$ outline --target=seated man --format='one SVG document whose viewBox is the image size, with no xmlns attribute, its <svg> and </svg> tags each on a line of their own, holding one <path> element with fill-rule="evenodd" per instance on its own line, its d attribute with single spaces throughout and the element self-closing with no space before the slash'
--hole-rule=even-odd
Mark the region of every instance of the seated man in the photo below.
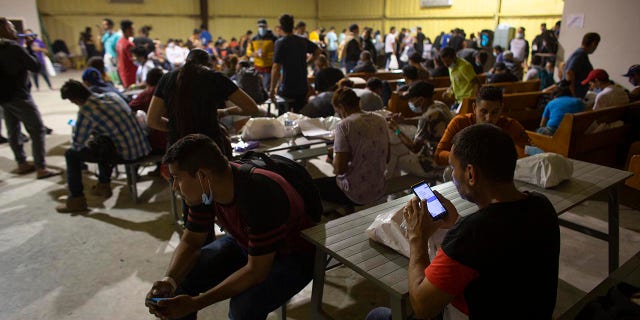
<svg viewBox="0 0 640 320">
<path fill-rule="evenodd" d="M 589 84 L 591 90 L 595 91 L 597 93 L 593 107 L 593 110 L 601 109 L 616 106 L 620 106 L 629 103 L 629 96 L 623 87 L 610 80 L 607 72 L 602 69 L 595 69 L 590 71 L 586 79 L 581 82 L 582 86 Z"/>
<path fill-rule="evenodd" d="M 185 230 L 172 258 L 164 278 L 154 283 L 146 298 L 160 297 L 169 299 L 154 303 L 147 300 L 146 305 L 151 313 L 163 319 L 195 319 L 197 311 L 217 302 L 230 298 L 229 317 L 233 319 L 265 319 L 267 314 L 285 303 L 311 281 L 313 273 L 314 247 L 300 237 L 300 231 L 314 225 L 312 219 L 305 211 L 305 205 L 302 198 L 294 188 L 279 175 L 271 171 L 256 169 L 249 175 L 239 170 L 236 164 L 230 163 L 211 139 L 201 134 L 191 134 L 182 138 L 169 148 L 163 160 L 168 166 L 174 180 L 173 189 L 179 192 L 189 207 Z M 228 234 L 205 245 L 209 233 L 214 226 L 217 222 Z M 250 190 L 244 189 L 249 185 L 263 192 L 250 194 Z"/>
<path fill-rule="evenodd" d="M 355 72 L 372 73 L 376 73 L 377 69 L 373 62 L 370 52 L 365 50 L 360 53 L 360 59 L 357 64 L 353 70 L 354 74 Z"/>
<path fill-rule="evenodd" d="M 447 127 L 443 136 L 438 144 L 434 158 L 437 165 L 447 165 L 453 139 L 456 134 L 466 127 L 479 123 L 491 123 L 503 129 L 512 139 L 517 151 L 519 157 L 527 156 L 524 152 L 524 147 L 530 144 L 528 136 L 525 131 L 524 127 L 517 121 L 511 118 L 502 115 L 503 99 L 502 89 L 498 87 L 481 87 L 476 98 L 476 101 L 473 105 L 473 113 L 464 114 L 460 114 L 453 118 Z"/>
<path fill-rule="evenodd" d="M 151 149 L 145 133 L 138 123 L 127 103 L 114 93 L 94 94 L 80 82 L 73 80 L 68 80 L 61 89 L 61 99 L 68 99 L 79 107 L 78 114 L 72 136 L 72 147 L 65 152 L 67 180 L 69 195 L 65 203 L 55 208 L 59 212 L 78 212 L 87 210 L 87 203 L 83 193 L 82 174 L 82 162 L 94 162 L 99 164 L 99 183 L 93 188 L 92 193 L 99 196 L 110 197 L 112 193 L 110 183 L 111 176 L 114 163 L 138 159 L 150 153 Z"/>
<path fill-rule="evenodd" d="M 565 80 L 561 80 L 558 84 L 553 94 L 554 99 L 548 103 L 545 107 L 540 124 L 540 127 L 535 132 L 547 135 L 553 135 L 560 124 L 566 113 L 575 113 L 585 111 L 585 105 L 581 99 L 572 96 L 569 82 Z"/>
<path fill-rule="evenodd" d="M 490 124 L 479 124 L 465 128 L 455 138 L 448 162 L 453 168 L 453 181 L 462 198 L 476 204 L 480 210 L 461 219 L 456 223 L 459 214 L 453 204 L 439 193 L 434 192 L 449 214 L 442 220 L 434 221 L 428 216 L 426 201 L 420 202 L 417 197 L 412 198 L 404 209 L 410 248 L 408 271 L 409 298 L 415 318 L 426 319 L 434 317 L 449 303 L 473 319 L 486 319 L 510 317 L 522 319 L 551 319 L 556 302 L 558 279 L 560 240 L 558 219 L 555 209 L 546 197 L 534 192 L 521 192 L 515 187 L 513 179 L 517 155 L 511 139 L 502 129 Z M 434 259 L 430 261 L 427 248 L 428 239 L 440 228 L 451 227 Z M 378 308 L 369 313 L 368 320 L 392 318 L 388 308 Z"/>
<path fill-rule="evenodd" d="M 405 83 L 396 90 L 399 92 L 404 92 L 408 90 L 412 83 L 413 83 L 419 80 L 419 77 L 418 68 L 415 67 L 411 65 L 408 65 L 402 68 L 403 77 L 405 82 Z"/>
<path fill-rule="evenodd" d="M 433 156 L 436 146 L 440 140 L 453 116 L 447 105 L 442 102 L 433 99 L 434 89 L 432 84 L 423 81 L 419 81 L 414 83 L 402 98 L 408 99 L 409 106 L 412 111 L 422 115 L 411 118 L 405 118 L 400 114 L 393 114 L 389 122 L 389 127 L 400 140 L 400 144 L 393 144 L 390 151 L 391 155 L 387 168 L 387 178 L 398 174 L 403 170 L 415 175 L 424 177 L 437 167 L 433 160 Z M 418 126 L 414 137 L 409 137 L 400 130 L 398 124 L 409 124 Z"/>
<path fill-rule="evenodd" d="M 102 77 L 101 72 L 97 69 L 92 67 L 88 67 L 83 71 L 82 76 L 83 83 L 86 85 L 91 92 L 97 94 L 101 94 L 109 92 L 116 94 L 121 98 L 126 101 L 129 99 L 119 91 L 109 82 L 105 82 Z"/>
<path fill-rule="evenodd" d="M 505 63 L 499 62 L 494 65 L 493 72 L 487 79 L 487 83 L 498 83 L 511 82 L 515 82 L 519 81 L 517 77 L 511 73 L 510 69 L 507 69 Z"/>
<path fill-rule="evenodd" d="M 629 98 L 630 102 L 640 101 L 640 65 L 637 64 L 630 67 L 629 68 L 626 74 L 622 75 L 629 78 L 629 82 L 635 87 L 632 92 L 629 93 Z"/>
</svg>

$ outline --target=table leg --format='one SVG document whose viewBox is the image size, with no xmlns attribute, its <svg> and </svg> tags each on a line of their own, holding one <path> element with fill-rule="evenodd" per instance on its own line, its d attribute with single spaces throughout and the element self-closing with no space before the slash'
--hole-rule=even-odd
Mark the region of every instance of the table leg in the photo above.
<svg viewBox="0 0 640 320">
<path fill-rule="evenodd" d="M 608 215 L 608 224 L 609 228 L 608 232 L 609 236 L 609 274 L 613 273 L 619 266 L 619 212 L 618 193 L 618 189 L 617 184 L 609 188 Z"/>
<path fill-rule="evenodd" d="M 391 296 L 390 298 L 390 302 L 392 313 L 392 319 L 402 319 L 402 320 L 406 319 L 406 311 L 405 302 L 403 297 Z"/>
<path fill-rule="evenodd" d="M 325 275 L 326 255 L 323 251 L 318 248 L 316 248 L 314 267 L 314 275 L 312 287 L 310 315 L 310 319 L 325 319 L 322 309 L 322 305 L 323 291 Z"/>
</svg>

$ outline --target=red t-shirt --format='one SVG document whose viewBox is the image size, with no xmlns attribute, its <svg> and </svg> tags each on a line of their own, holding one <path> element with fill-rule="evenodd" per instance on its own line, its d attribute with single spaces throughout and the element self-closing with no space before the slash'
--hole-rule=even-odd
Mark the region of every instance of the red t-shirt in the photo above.
<svg viewBox="0 0 640 320">
<path fill-rule="evenodd" d="M 133 62 L 133 57 L 131 51 L 134 45 L 129 39 L 125 37 L 121 37 L 118 41 L 116 47 L 118 58 L 118 72 L 121 80 L 124 87 L 127 88 L 136 82 L 136 72 L 137 68 Z"/>
</svg>

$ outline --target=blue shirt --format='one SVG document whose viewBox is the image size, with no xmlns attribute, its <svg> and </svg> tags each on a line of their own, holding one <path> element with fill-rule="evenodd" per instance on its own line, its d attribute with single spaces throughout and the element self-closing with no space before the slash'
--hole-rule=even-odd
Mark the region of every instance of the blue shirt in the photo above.
<svg viewBox="0 0 640 320">
<path fill-rule="evenodd" d="M 577 48 L 572 54 L 567 61 L 564 70 L 565 76 L 568 70 L 574 71 L 575 96 L 579 98 L 584 98 L 589 88 L 588 84 L 582 86 L 581 82 L 586 79 L 590 71 L 594 69 L 589 59 L 588 54 L 583 48 Z"/>
<path fill-rule="evenodd" d="M 543 113 L 542 117 L 548 119 L 546 126 L 548 127 L 557 128 L 560 124 L 563 118 L 566 113 L 575 113 L 579 112 L 584 111 L 585 107 L 584 103 L 578 98 L 567 96 L 563 96 L 554 99 L 547 104 Z"/>
<path fill-rule="evenodd" d="M 328 44 L 328 50 L 331 51 L 336 51 L 338 48 L 338 40 L 337 36 L 335 32 L 329 31 L 326 36 L 326 40 Z"/>
<path fill-rule="evenodd" d="M 102 37 L 101 41 L 103 44 L 104 49 L 106 54 L 108 54 L 112 57 L 116 58 L 117 56 L 116 45 L 121 36 L 119 33 L 115 32 L 111 31 L 113 32 L 106 32 Z"/>
<path fill-rule="evenodd" d="M 86 143 L 91 135 L 98 136 L 107 136 L 112 140 L 119 156 L 124 160 L 134 160 L 150 154 L 151 148 L 145 133 L 138 123 L 126 102 L 117 95 L 113 93 L 99 94 L 101 95 L 92 94 L 83 105 L 79 109 L 75 127 L 73 131 L 72 138 L 73 148 L 77 150 L 84 148 Z"/>
</svg>

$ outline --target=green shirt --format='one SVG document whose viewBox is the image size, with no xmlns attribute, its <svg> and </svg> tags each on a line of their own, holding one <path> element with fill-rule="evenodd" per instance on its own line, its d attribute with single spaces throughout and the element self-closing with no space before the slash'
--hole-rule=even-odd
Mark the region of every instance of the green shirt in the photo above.
<svg viewBox="0 0 640 320">
<path fill-rule="evenodd" d="M 476 78 L 476 74 L 473 67 L 469 62 L 464 59 L 460 58 L 456 58 L 455 63 L 453 67 L 449 67 L 450 79 L 452 88 L 456 101 L 462 102 L 464 98 L 472 98 L 474 94 L 474 85 L 471 81 Z"/>
</svg>

